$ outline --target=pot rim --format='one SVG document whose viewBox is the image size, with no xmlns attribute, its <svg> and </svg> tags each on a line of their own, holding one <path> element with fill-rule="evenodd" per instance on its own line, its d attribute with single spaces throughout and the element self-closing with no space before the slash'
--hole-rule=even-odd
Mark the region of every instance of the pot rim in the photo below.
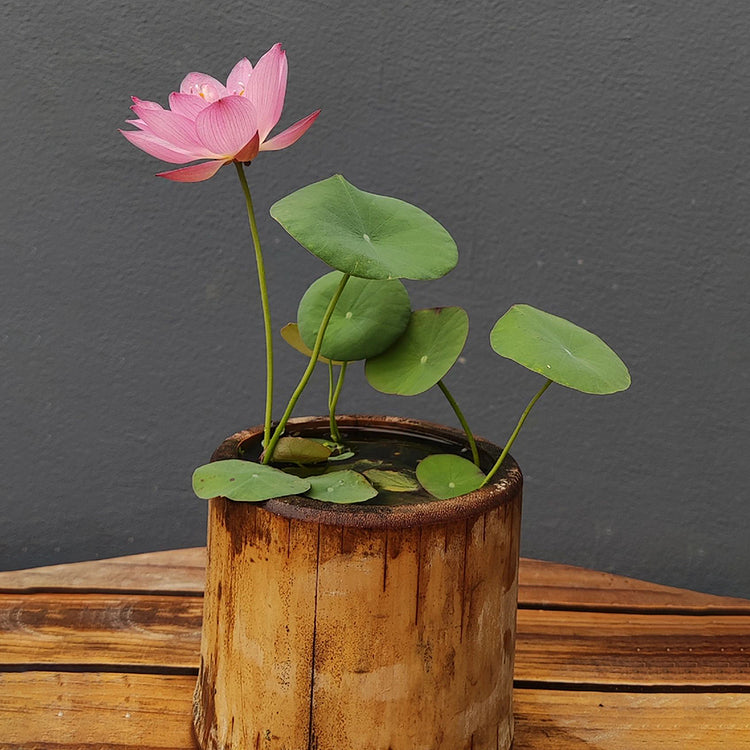
<svg viewBox="0 0 750 750">
<path fill-rule="evenodd" d="M 508 455 L 491 483 L 470 493 L 455 498 L 415 504 L 393 505 L 332 504 L 297 495 L 274 498 L 258 503 L 235 503 L 222 497 L 211 500 L 263 508 L 281 517 L 326 525 L 373 529 L 396 529 L 435 524 L 442 524 L 469 518 L 510 502 L 521 492 L 523 479 L 520 469 L 514 459 Z M 373 415 L 337 415 L 337 422 L 340 428 L 373 429 L 387 433 L 404 432 L 414 436 L 465 447 L 467 443 L 463 432 L 451 427 L 422 420 L 401 417 Z M 239 458 L 239 445 L 246 441 L 262 437 L 263 425 L 238 432 L 224 440 L 211 457 L 211 461 Z M 330 421 L 327 417 L 300 417 L 289 420 L 286 432 L 291 433 L 307 429 L 326 429 Z M 476 438 L 482 466 L 491 466 L 501 454 L 501 448 L 485 439 Z"/>
</svg>

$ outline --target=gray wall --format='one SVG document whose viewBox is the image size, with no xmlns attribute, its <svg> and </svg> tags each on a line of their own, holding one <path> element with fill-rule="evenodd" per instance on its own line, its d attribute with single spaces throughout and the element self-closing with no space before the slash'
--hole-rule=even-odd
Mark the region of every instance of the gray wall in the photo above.
<svg viewBox="0 0 750 750">
<path fill-rule="evenodd" d="M 750 145 L 750 6 L 733 1 L 631 2 L 351 2 L 45 2 L 3 2 L 2 231 L 0 483 L 0 568 L 25 567 L 203 543 L 206 505 L 191 496 L 190 473 L 225 435 L 260 420 L 263 400 L 260 313 L 242 198 L 232 169 L 201 185 L 179 185 L 151 177 L 162 165 L 134 148 L 115 132 L 129 115 L 129 95 L 164 101 L 186 72 L 197 69 L 223 78 L 242 55 L 255 59 L 276 41 L 285 42 L 291 64 L 283 126 L 321 106 L 323 116 L 294 148 L 260 157 L 251 170 L 278 326 L 293 319 L 300 294 L 325 269 L 266 216 L 271 202 L 303 185 L 339 171 L 360 187 L 414 201 L 438 218 L 457 239 L 462 261 L 445 280 L 409 284 L 415 306 L 463 304 L 473 323 L 465 360 L 448 379 L 478 432 L 501 443 L 540 380 L 490 352 L 486 334 L 496 318 L 514 301 L 534 304 L 599 332 L 629 363 L 635 384 L 626 394 L 597 399 L 555 387 L 543 398 L 514 450 L 526 476 L 523 553 L 713 592 L 750 596 L 748 480 L 748 261 Z M 440 394 L 400 400 L 373 393 L 356 373 L 343 397 L 343 410 L 411 415 L 453 423 Z M 288 366 L 278 381 L 278 401 L 291 391 L 304 362 L 278 347 Z M 323 411 L 323 385 L 319 380 L 298 413 Z"/>
</svg>

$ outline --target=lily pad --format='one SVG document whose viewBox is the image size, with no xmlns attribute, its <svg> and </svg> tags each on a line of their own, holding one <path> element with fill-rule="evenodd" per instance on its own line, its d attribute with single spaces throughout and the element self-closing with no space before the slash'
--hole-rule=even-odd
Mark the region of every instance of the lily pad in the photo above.
<svg viewBox="0 0 750 750">
<path fill-rule="evenodd" d="M 375 389 L 385 393 L 404 395 L 414 395 L 424 392 L 439 382 L 456 362 L 466 341 L 469 326 L 467 313 L 461 307 L 445 307 L 419 310 L 412 312 L 407 328 L 401 337 L 383 353 L 366 361 L 365 372 L 368 381 Z"/>
<path fill-rule="evenodd" d="M 380 491 L 401 492 L 411 492 L 419 489 L 419 484 L 410 473 L 386 470 L 371 469 L 364 472 L 364 474 L 374 487 Z"/>
<path fill-rule="evenodd" d="M 594 394 L 608 394 L 624 390 L 630 386 L 631 380 L 627 367 L 613 350 L 596 335 L 564 319 L 526 305 L 514 305 L 497 322 L 491 331 L 490 342 L 494 351 L 557 383 L 582 392 Z"/>
<path fill-rule="evenodd" d="M 341 504 L 349 504 L 362 502 L 377 496 L 377 490 L 369 483 L 365 477 L 355 471 L 343 470 L 309 477 L 310 488 L 305 495 L 317 500 Z"/>
<path fill-rule="evenodd" d="M 325 333 L 321 352 L 324 356 L 341 361 L 354 361 L 374 356 L 384 351 L 404 332 L 410 317 L 410 303 L 407 291 L 399 280 L 377 280 L 350 278 L 337 303 Z M 298 309 L 298 326 L 303 342 L 312 349 L 327 307 L 341 281 L 342 272 L 334 271 L 316 280 L 303 296 Z"/>
<path fill-rule="evenodd" d="M 448 499 L 469 493 L 479 488 L 485 479 L 485 475 L 473 462 L 453 454 L 436 454 L 427 457 L 418 464 L 416 474 L 418 480 L 423 488 L 438 499 Z"/>
<path fill-rule="evenodd" d="M 445 228 L 421 209 L 398 199 L 365 192 L 352 185 L 339 174 L 305 187 L 276 202 L 269 212 L 294 239 L 330 266 L 353 276 L 372 279 L 408 278 L 413 279 L 434 279 L 443 276 L 455 267 L 458 258 L 456 244 Z"/>
<path fill-rule="evenodd" d="M 312 355 L 312 349 L 306 346 L 299 332 L 298 324 L 294 323 L 289 323 L 280 330 L 282 338 L 293 348 L 305 356 L 309 359 Z M 330 362 L 335 365 L 343 365 L 344 362 L 337 360 L 330 360 L 324 356 L 319 356 L 317 361 L 326 364 Z"/>
<path fill-rule="evenodd" d="M 197 468 L 193 474 L 192 482 L 194 491 L 199 498 L 206 499 L 222 496 L 235 501 L 258 502 L 272 498 L 305 493 L 311 485 L 308 480 L 293 476 L 269 466 L 236 459 L 228 459 L 207 464 Z"/>
<path fill-rule="evenodd" d="M 326 461 L 333 452 L 332 448 L 317 440 L 298 437 L 290 437 L 286 436 L 279 439 L 273 454 L 272 461 L 279 463 L 313 464 Z"/>
</svg>

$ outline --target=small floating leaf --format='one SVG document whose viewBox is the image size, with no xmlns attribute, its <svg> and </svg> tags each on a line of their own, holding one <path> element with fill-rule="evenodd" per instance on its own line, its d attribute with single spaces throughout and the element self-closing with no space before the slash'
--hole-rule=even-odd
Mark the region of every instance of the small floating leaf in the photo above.
<svg viewBox="0 0 750 750">
<path fill-rule="evenodd" d="M 419 489 L 419 484 L 410 473 L 385 470 L 371 469 L 364 472 L 364 474 L 367 478 L 378 490 L 396 492 L 410 492 Z"/>
<path fill-rule="evenodd" d="M 324 336 L 321 354 L 336 360 L 354 361 L 374 356 L 384 351 L 403 333 L 409 321 L 411 310 L 408 292 L 399 280 L 375 280 L 350 278 L 335 307 Z M 301 300 L 298 310 L 298 326 L 303 342 L 312 349 L 327 307 L 341 281 L 341 272 L 332 272 L 314 281 Z"/>
<path fill-rule="evenodd" d="M 469 324 L 466 312 L 461 307 L 446 307 L 425 309 L 412 312 L 406 330 L 396 342 L 380 355 L 366 360 L 365 373 L 368 381 L 375 389 L 386 393 L 402 395 L 414 395 L 424 392 L 438 383 L 452 367 L 460 355 L 467 337 Z"/>
<path fill-rule="evenodd" d="M 287 463 L 310 464 L 326 461 L 333 451 L 331 447 L 317 440 L 298 437 L 290 437 L 286 436 L 279 439 L 273 455 L 272 460 L 277 463 Z"/>
<path fill-rule="evenodd" d="M 458 261 L 456 242 L 440 224 L 421 209 L 395 198 L 377 195 L 359 190 L 340 175 L 335 176 L 302 188 L 275 203 L 270 210 L 271 214 L 292 237 L 331 267 L 358 277 L 373 279 L 405 278 L 414 279 L 437 279 L 452 270 Z"/>
<path fill-rule="evenodd" d="M 582 392 L 594 394 L 608 394 L 627 389 L 632 381 L 626 366 L 614 351 L 596 335 L 564 319 L 529 306 L 519 304 L 512 307 L 499 319 L 491 331 L 490 342 L 494 351 L 557 383 Z"/>
<path fill-rule="evenodd" d="M 472 492 L 481 486 L 485 478 L 484 474 L 473 462 L 453 454 L 436 454 L 427 457 L 418 464 L 416 474 L 418 480 L 424 489 L 439 499 L 449 499 Z"/>
<path fill-rule="evenodd" d="M 310 488 L 305 495 L 317 500 L 343 504 L 349 504 L 362 502 L 377 496 L 377 490 L 359 473 L 349 470 L 343 470 L 310 477 L 309 476 Z"/>
<path fill-rule="evenodd" d="M 331 455 L 328 459 L 329 462 L 333 462 L 342 461 L 354 457 L 355 453 L 352 451 L 345 451 L 341 453 L 336 455 Z"/>
<path fill-rule="evenodd" d="M 382 466 L 385 461 L 378 459 L 360 458 L 353 461 L 348 466 L 349 469 L 362 473 L 364 473 L 370 469 Z"/>
<path fill-rule="evenodd" d="M 312 349 L 306 346 L 300 335 L 297 323 L 289 323 L 280 330 L 282 338 L 293 348 L 305 356 L 309 359 L 312 355 Z M 319 356 L 317 361 L 326 364 L 330 362 L 335 365 L 340 365 L 345 364 L 341 361 L 337 360 L 330 360 L 324 356 Z"/>
<path fill-rule="evenodd" d="M 258 502 L 272 498 L 304 493 L 311 486 L 308 480 L 293 476 L 269 466 L 236 459 L 230 459 L 210 463 L 197 468 L 193 474 L 192 482 L 194 491 L 199 498 L 206 499 L 222 496 L 235 501 Z"/>
</svg>

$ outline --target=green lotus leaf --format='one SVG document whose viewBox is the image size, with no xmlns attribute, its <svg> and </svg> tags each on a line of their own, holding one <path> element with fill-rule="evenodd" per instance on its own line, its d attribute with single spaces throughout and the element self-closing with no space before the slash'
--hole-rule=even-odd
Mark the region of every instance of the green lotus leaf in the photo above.
<svg viewBox="0 0 750 750">
<path fill-rule="evenodd" d="M 332 448 L 317 440 L 298 437 L 285 437 L 280 438 L 274 450 L 272 461 L 279 463 L 313 464 L 326 461 L 333 452 Z"/>
<path fill-rule="evenodd" d="M 416 474 L 418 480 L 423 488 L 438 499 L 448 499 L 469 493 L 479 488 L 485 479 L 484 473 L 472 462 L 454 454 L 436 454 L 427 457 L 418 464 Z"/>
<path fill-rule="evenodd" d="M 413 477 L 411 473 L 387 470 L 370 469 L 364 472 L 365 477 L 370 481 L 375 488 L 382 491 L 399 492 L 411 492 L 419 489 L 419 484 Z"/>
<path fill-rule="evenodd" d="M 342 470 L 309 477 L 310 488 L 305 495 L 317 500 L 341 504 L 349 504 L 362 502 L 377 496 L 377 490 L 369 483 L 365 477 L 355 471 L 347 470 Z"/>
<path fill-rule="evenodd" d="M 266 465 L 235 459 L 229 459 L 210 463 L 197 468 L 193 474 L 192 482 L 194 491 L 199 498 L 206 499 L 222 496 L 235 501 L 258 502 L 272 498 L 305 493 L 311 485 L 308 480 L 293 476 L 282 471 Z"/>
<path fill-rule="evenodd" d="M 280 331 L 282 337 L 292 348 L 305 355 L 309 359 L 312 355 L 312 349 L 306 346 L 299 332 L 298 324 L 294 323 L 287 323 Z M 326 364 L 330 362 L 335 365 L 340 365 L 345 364 L 341 361 L 335 360 L 330 360 L 324 356 L 319 356 L 317 361 Z"/>
<path fill-rule="evenodd" d="M 321 354 L 334 360 L 353 361 L 374 356 L 384 351 L 404 332 L 410 318 L 410 303 L 407 291 L 399 280 L 376 280 L 350 277 L 335 307 L 324 336 Z M 334 271 L 316 280 L 303 296 L 298 309 L 298 324 L 300 334 L 305 345 L 312 349 L 321 323 L 329 303 L 338 287 L 342 277 L 340 272 Z"/>
<path fill-rule="evenodd" d="M 420 310 L 412 312 L 407 328 L 401 337 L 383 353 L 366 361 L 365 372 L 368 381 L 375 389 L 386 393 L 402 395 L 414 395 L 424 392 L 441 380 L 458 359 L 466 340 L 469 325 L 467 313 L 461 307 L 446 307 Z"/>
<path fill-rule="evenodd" d="M 330 266 L 353 276 L 372 279 L 408 278 L 413 279 L 433 279 L 441 277 L 454 268 L 457 262 L 456 243 L 440 224 L 421 209 L 395 198 L 377 195 L 359 190 L 338 174 L 327 179 L 302 188 L 275 203 L 270 210 L 271 214 L 294 239 Z"/>
<path fill-rule="evenodd" d="M 490 342 L 494 351 L 557 383 L 582 392 L 594 394 L 608 394 L 628 389 L 631 379 L 626 366 L 614 351 L 597 336 L 564 319 L 526 305 L 514 305 L 497 322 L 491 331 Z"/>
</svg>

